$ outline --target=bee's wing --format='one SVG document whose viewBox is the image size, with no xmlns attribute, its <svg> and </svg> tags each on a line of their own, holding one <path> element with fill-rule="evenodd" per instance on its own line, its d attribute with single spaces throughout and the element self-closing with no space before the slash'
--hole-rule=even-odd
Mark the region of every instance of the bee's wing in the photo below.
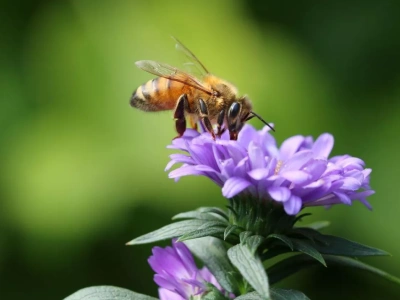
<svg viewBox="0 0 400 300">
<path fill-rule="evenodd" d="M 171 37 L 175 40 L 176 44 L 175 47 L 179 52 L 183 53 L 188 61 L 184 63 L 185 68 L 187 68 L 191 73 L 195 73 L 204 76 L 210 73 L 209 72 L 206 68 L 192 52 L 177 39 L 175 37 Z"/>
<path fill-rule="evenodd" d="M 142 60 L 135 63 L 137 67 L 143 70 L 158 76 L 166 78 L 171 80 L 180 82 L 193 87 L 207 93 L 211 94 L 214 92 L 203 85 L 198 79 L 191 75 L 167 64 L 157 62 L 149 60 Z"/>
</svg>

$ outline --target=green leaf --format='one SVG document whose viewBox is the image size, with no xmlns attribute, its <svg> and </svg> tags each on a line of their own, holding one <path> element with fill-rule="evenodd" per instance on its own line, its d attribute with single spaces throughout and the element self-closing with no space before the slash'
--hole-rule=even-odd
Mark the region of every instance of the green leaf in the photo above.
<svg viewBox="0 0 400 300">
<path fill-rule="evenodd" d="M 228 256 L 233 265 L 235 266 L 246 280 L 262 298 L 261 299 L 270 299 L 268 278 L 262 263 L 258 257 L 255 257 L 247 246 L 242 244 L 239 244 L 232 247 L 228 250 Z"/>
<path fill-rule="evenodd" d="M 204 207 L 206 208 L 201 208 L 202 212 L 206 213 L 210 213 L 221 216 L 221 217 L 227 221 L 229 220 L 229 218 L 226 212 L 223 210 L 217 207 Z"/>
<path fill-rule="evenodd" d="M 365 245 L 342 238 L 334 236 L 322 234 L 318 236 L 317 235 L 316 240 L 324 244 L 317 243 L 314 247 L 322 254 L 327 254 L 345 256 L 355 257 L 368 256 L 379 256 L 390 255 L 390 254 L 382 250 L 375 248 L 370 247 Z"/>
<path fill-rule="evenodd" d="M 365 271 L 375 274 L 400 285 L 400 278 L 399 278 L 388 273 L 375 267 L 369 265 L 358 260 L 352 258 L 344 257 L 340 257 L 328 255 L 324 256 L 330 258 L 326 260 L 329 261 L 329 266 L 334 265 L 339 265 L 356 268 Z"/>
<path fill-rule="evenodd" d="M 78 291 L 63 300 L 157 300 L 157 298 L 152 297 L 145 295 L 136 293 L 126 289 L 112 286 L 95 286 L 93 287 L 85 288 Z"/>
<path fill-rule="evenodd" d="M 249 231 L 244 231 L 239 234 L 240 240 L 241 243 L 245 243 L 247 238 L 253 235 L 253 232 Z"/>
<path fill-rule="evenodd" d="M 163 240 L 170 239 L 175 238 L 173 237 L 178 237 L 186 233 L 193 231 L 197 229 L 207 221 L 204 220 L 191 219 L 193 220 L 187 220 L 173 223 L 165 226 L 159 229 L 149 233 L 136 238 L 126 244 L 129 245 L 134 245 L 150 243 Z"/>
<path fill-rule="evenodd" d="M 228 218 L 224 212 L 224 211 L 218 208 L 210 207 L 205 207 L 192 211 L 185 212 L 175 215 L 172 219 L 172 220 L 183 219 L 199 219 L 204 220 L 221 221 L 225 223 L 227 222 Z"/>
<path fill-rule="evenodd" d="M 267 239 L 276 239 L 281 241 L 285 244 L 293 251 L 293 244 L 292 242 L 287 236 L 279 234 L 271 234 L 267 236 Z"/>
<path fill-rule="evenodd" d="M 296 255 L 281 261 L 268 268 L 267 271 L 269 278 L 271 284 L 274 284 L 287 277 L 301 270 L 319 265 L 319 263 L 313 259 L 306 255 L 300 254 L 301 255 Z M 400 285 L 400 278 L 394 276 L 384 271 L 364 263 L 352 258 L 329 255 L 322 255 L 328 264 L 329 267 L 334 266 L 343 266 L 352 267 L 364 271 L 380 276 L 390 281 Z"/>
<path fill-rule="evenodd" d="M 271 295 L 271 299 L 274 300 L 310 300 L 306 295 L 299 291 L 290 289 L 273 288 L 272 287 L 270 291 Z"/>
<path fill-rule="evenodd" d="M 191 252 L 203 262 L 215 277 L 220 285 L 226 290 L 233 293 L 238 293 L 238 289 L 235 284 L 234 280 L 233 282 L 231 274 L 235 271 L 229 260 L 227 256 L 227 251 L 225 246 L 223 242 L 217 238 L 209 237 L 205 237 L 194 240 L 185 241 L 185 243 L 189 248 Z"/>
<path fill-rule="evenodd" d="M 265 240 L 265 238 L 259 235 L 255 235 L 246 239 L 246 244 L 249 248 L 250 250 L 253 254 L 253 256 L 256 252 L 258 248 Z"/>
<path fill-rule="evenodd" d="M 205 229 L 211 227 L 221 227 L 225 229 L 227 225 L 225 222 L 217 221 L 207 221 L 207 222 L 200 226 L 198 229 Z"/>
<path fill-rule="evenodd" d="M 235 298 L 235 300 L 261 300 L 265 299 L 263 298 L 256 292 L 251 292 L 246 294 Z"/>
<path fill-rule="evenodd" d="M 228 228 L 227 226 L 224 232 L 224 240 L 225 240 L 229 237 L 232 232 L 233 232 L 238 228 L 240 227 L 236 225 L 228 225 Z"/>
<path fill-rule="evenodd" d="M 293 228 L 288 235 L 293 236 L 300 236 L 301 238 L 305 238 L 312 242 L 314 246 L 315 243 L 315 240 L 317 237 L 322 235 L 321 233 L 313 229 L 304 227 L 300 227 L 298 228 Z"/>
<path fill-rule="evenodd" d="M 192 231 L 181 236 L 178 240 L 179 241 L 183 241 L 205 237 L 212 237 L 223 238 L 223 235 L 225 228 L 221 227 L 211 226 L 213 227 L 209 227 Z"/>
<path fill-rule="evenodd" d="M 303 240 L 299 239 L 291 239 L 291 242 L 292 240 L 294 250 L 296 250 L 305 254 L 306 254 L 320 262 L 320 263 L 326 267 L 326 264 L 324 259 L 320 253 L 315 249 L 313 245 L 309 244 L 308 241 Z"/>
<path fill-rule="evenodd" d="M 227 297 L 226 297 L 213 285 L 209 283 L 205 285 L 207 286 L 207 292 L 203 295 L 201 296 L 201 300 L 227 300 Z M 194 297 L 192 298 L 196 298 L 198 297 Z"/>
<path fill-rule="evenodd" d="M 310 228 L 316 230 L 320 230 L 329 226 L 330 224 L 330 222 L 328 221 L 317 221 L 319 222 L 314 222 L 307 225 L 305 225 L 300 227 L 305 227 Z"/>
<path fill-rule="evenodd" d="M 297 223 L 298 221 L 302 221 L 302 220 L 304 217 L 312 215 L 311 213 L 303 213 L 303 214 L 296 216 L 297 217 L 293 220 L 293 224 Z"/>
<path fill-rule="evenodd" d="M 282 254 L 292 252 L 292 250 L 291 250 L 285 246 L 274 246 L 273 248 L 267 249 L 269 250 L 261 255 L 261 260 L 263 261 L 267 260 Z"/>
</svg>

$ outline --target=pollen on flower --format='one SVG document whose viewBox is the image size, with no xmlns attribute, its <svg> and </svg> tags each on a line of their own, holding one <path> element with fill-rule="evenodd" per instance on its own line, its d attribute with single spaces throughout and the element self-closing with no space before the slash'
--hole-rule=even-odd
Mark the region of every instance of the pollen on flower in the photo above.
<svg viewBox="0 0 400 300">
<path fill-rule="evenodd" d="M 283 161 L 282 160 L 278 160 L 278 161 L 275 168 L 274 173 L 274 175 L 278 175 L 279 172 L 283 164 Z"/>
<path fill-rule="evenodd" d="M 182 137 L 174 140 L 168 148 L 184 151 L 188 154 L 172 154 L 166 170 L 178 163 L 183 164 L 169 173 L 169 177 L 177 180 L 181 177 L 189 175 L 200 175 L 208 177 L 222 188 L 222 193 L 227 199 L 242 195 L 250 195 L 256 199 L 279 202 L 289 215 L 295 215 L 303 208 L 309 206 L 330 206 L 336 204 L 343 204 L 350 205 L 355 201 L 361 201 L 366 207 L 371 208 L 366 198 L 375 193 L 369 186 L 371 169 L 365 168 L 365 164 L 361 159 L 345 155 L 329 158 L 334 142 L 333 136 L 327 133 L 320 135 L 314 142 L 312 137 L 299 135 L 288 138 L 278 147 L 274 138 L 269 132 L 268 125 L 258 131 L 247 123 L 240 132 L 237 141 L 229 141 L 229 135 L 226 131 L 219 140 L 214 141 L 208 133 L 201 133 L 188 129 Z"/>
</svg>

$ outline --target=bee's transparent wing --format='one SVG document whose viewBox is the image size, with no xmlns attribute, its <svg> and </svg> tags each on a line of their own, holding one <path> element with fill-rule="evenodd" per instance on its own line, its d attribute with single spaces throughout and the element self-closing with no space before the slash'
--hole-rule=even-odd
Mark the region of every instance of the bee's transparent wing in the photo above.
<svg viewBox="0 0 400 300">
<path fill-rule="evenodd" d="M 185 56 L 185 61 L 183 65 L 188 71 L 189 72 L 197 75 L 201 77 L 205 76 L 205 75 L 209 74 L 209 72 L 206 68 L 194 54 L 176 38 L 172 37 L 176 43 L 175 48 L 181 53 Z"/>
<path fill-rule="evenodd" d="M 195 77 L 185 72 L 178 69 L 167 64 L 149 60 L 142 60 L 135 63 L 137 67 L 145 71 L 158 76 L 166 78 L 171 80 L 180 82 L 198 89 L 210 94 L 212 94 L 212 90 L 206 87 Z"/>
</svg>

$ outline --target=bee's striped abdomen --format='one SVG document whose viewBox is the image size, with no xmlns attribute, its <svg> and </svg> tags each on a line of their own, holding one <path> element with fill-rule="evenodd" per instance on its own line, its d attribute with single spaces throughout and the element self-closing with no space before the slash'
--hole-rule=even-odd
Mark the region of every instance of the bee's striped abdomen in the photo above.
<svg viewBox="0 0 400 300">
<path fill-rule="evenodd" d="M 158 77 L 145 83 L 137 88 L 137 89 L 133 94 L 130 101 L 131 106 L 146 111 L 153 111 L 170 110 L 174 108 L 177 100 L 180 95 L 176 95 L 184 92 L 184 84 L 162 77 Z"/>
</svg>

